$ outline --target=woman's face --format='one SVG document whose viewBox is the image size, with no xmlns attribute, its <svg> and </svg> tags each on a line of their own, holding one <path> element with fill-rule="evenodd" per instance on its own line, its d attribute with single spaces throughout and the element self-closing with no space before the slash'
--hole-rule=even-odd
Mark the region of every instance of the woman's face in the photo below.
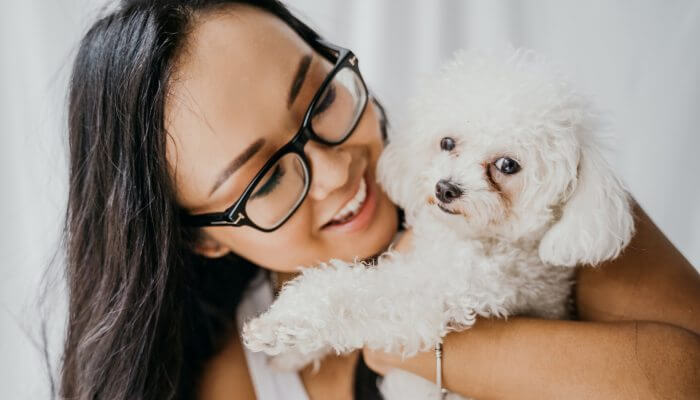
<svg viewBox="0 0 700 400">
<path fill-rule="evenodd" d="M 274 152 L 291 139 L 298 129 L 309 102 L 333 65 L 316 52 L 282 21 L 269 13 L 247 6 L 236 6 L 224 13 L 211 13 L 198 19 L 176 64 L 177 69 L 166 106 L 166 124 L 169 134 L 167 156 L 176 185 L 177 201 L 192 214 L 223 211 L 237 200 L 246 186 Z M 397 225 L 396 208 L 376 184 L 374 172 L 382 146 L 378 110 L 369 101 L 352 136 L 341 145 L 330 147 L 309 140 L 304 149 L 310 163 L 312 178 L 307 197 L 291 218 L 277 230 L 267 233 L 248 227 L 206 227 L 196 250 L 205 256 L 216 257 L 232 251 L 263 267 L 279 271 L 293 271 L 299 265 L 310 265 L 333 258 L 348 259 L 369 257 L 383 250 L 394 235 Z M 342 223 L 333 222 L 352 199 L 362 199 L 362 185 L 368 189 L 356 214 Z M 296 85 L 298 93 L 290 103 L 290 93 Z"/>
</svg>

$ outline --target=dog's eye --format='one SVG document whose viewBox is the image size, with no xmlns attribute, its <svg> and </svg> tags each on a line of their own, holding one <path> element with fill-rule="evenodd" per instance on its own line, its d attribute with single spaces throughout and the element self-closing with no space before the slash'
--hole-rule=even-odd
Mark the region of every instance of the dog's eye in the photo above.
<svg viewBox="0 0 700 400">
<path fill-rule="evenodd" d="M 440 143 L 440 147 L 441 149 L 446 151 L 450 151 L 454 149 L 456 144 L 455 143 L 454 139 L 450 137 L 445 137 L 441 139 Z"/>
<path fill-rule="evenodd" d="M 508 175 L 517 173 L 521 168 L 517 161 L 507 157 L 503 157 L 498 159 L 493 163 L 496 168 L 501 172 Z"/>
</svg>

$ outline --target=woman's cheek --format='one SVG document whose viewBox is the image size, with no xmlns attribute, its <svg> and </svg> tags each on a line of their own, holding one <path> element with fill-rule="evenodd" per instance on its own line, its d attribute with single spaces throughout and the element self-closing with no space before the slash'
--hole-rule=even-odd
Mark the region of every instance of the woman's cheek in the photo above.
<svg viewBox="0 0 700 400">
<path fill-rule="evenodd" d="M 325 256 L 320 248 L 318 239 L 314 234 L 314 224 L 313 215 L 309 196 L 306 201 L 284 225 L 271 233 L 260 232 L 249 244 L 249 249 L 255 249 L 256 254 L 251 256 L 258 260 L 258 264 L 269 269 L 280 271 L 296 271 L 299 266 L 312 265 Z"/>
</svg>

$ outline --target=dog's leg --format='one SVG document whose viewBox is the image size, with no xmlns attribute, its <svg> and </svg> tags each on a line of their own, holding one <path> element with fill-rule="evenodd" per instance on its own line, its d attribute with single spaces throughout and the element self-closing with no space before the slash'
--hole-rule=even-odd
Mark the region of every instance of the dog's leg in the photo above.
<svg viewBox="0 0 700 400">
<path fill-rule="evenodd" d="M 244 342 L 252 351 L 262 351 L 270 355 L 277 355 L 285 353 L 295 353 L 301 355 L 322 353 L 332 343 L 335 349 L 350 350 L 361 346 L 351 333 L 339 331 L 343 327 L 353 326 L 349 299 L 358 294 L 373 271 L 361 263 L 353 264 L 335 260 L 318 268 L 305 270 L 301 276 L 286 284 L 275 301 L 267 312 L 245 324 L 242 331 Z"/>
<path fill-rule="evenodd" d="M 373 267 L 336 261 L 322 267 L 305 271 L 303 275 L 286 285 L 275 302 L 267 312 L 244 325 L 243 335 L 246 345 L 253 350 L 275 355 L 291 351 L 304 354 L 317 352 L 329 347 L 337 352 L 342 353 L 367 346 L 373 349 L 410 354 L 433 346 L 447 331 L 447 319 L 440 275 L 419 264 L 420 258 L 400 255 L 381 258 L 377 266 Z"/>
</svg>

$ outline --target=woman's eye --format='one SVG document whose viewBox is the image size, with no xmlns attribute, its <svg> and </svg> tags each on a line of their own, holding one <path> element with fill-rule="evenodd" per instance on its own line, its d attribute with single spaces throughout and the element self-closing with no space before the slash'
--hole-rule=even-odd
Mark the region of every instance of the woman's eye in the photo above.
<svg viewBox="0 0 700 400">
<path fill-rule="evenodd" d="M 449 151 L 453 150 L 455 148 L 456 144 L 454 139 L 450 137 L 443 137 L 440 142 L 440 147 L 442 150 Z"/>
<path fill-rule="evenodd" d="M 520 171 L 521 168 L 518 162 L 508 157 L 502 157 L 498 159 L 492 164 L 501 172 L 507 175 L 514 174 Z"/>
<path fill-rule="evenodd" d="M 275 168 L 269 178 L 263 182 L 258 183 L 258 188 L 251 196 L 251 198 L 256 198 L 264 196 L 268 194 L 278 186 L 285 171 L 283 169 L 281 164 L 277 164 Z"/>
<path fill-rule="evenodd" d="M 335 84 L 330 84 L 320 99 L 316 103 L 314 111 L 314 115 L 320 114 L 327 110 L 331 106 L 335 100 L 336 96 L 336 89 Z"/>
</svg>

